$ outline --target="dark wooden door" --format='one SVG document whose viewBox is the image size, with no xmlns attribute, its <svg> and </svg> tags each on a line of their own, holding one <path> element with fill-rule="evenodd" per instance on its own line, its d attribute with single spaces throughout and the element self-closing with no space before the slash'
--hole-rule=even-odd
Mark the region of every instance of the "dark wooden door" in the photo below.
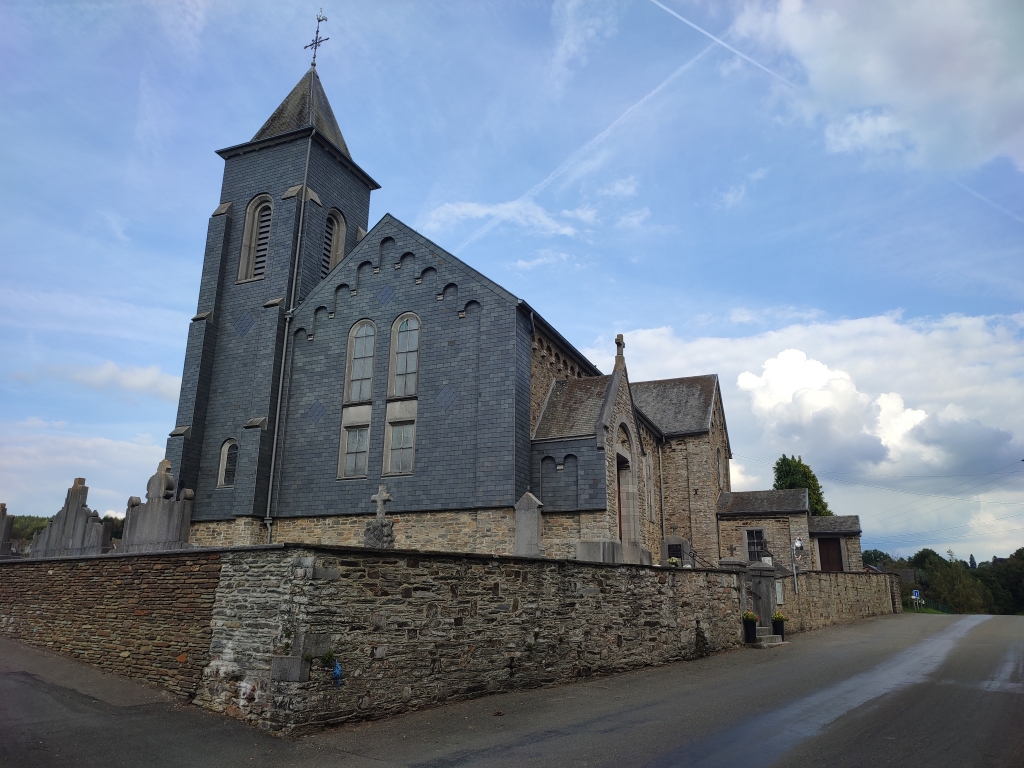
<svg viewBox="0 0 1024 768">
<path fill-rule="evenodd" d="M 818 545 L 821 564 L 821 570 L 827 572 L 843 572 L 843 567 L 842 558 L 839 538 L 818 538 Z"/>
</svg>

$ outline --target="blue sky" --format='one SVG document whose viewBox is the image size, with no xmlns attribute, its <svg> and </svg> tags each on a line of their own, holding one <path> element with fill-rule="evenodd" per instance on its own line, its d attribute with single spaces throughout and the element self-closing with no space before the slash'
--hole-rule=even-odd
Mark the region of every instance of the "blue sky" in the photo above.
<svg viewBox="0 0 1024 768">
<path fill-rule="evenodd" d="M 355 160 L 383 186 L 372 198 L 371 223 L 389 211 L 528 301 L 601 367 L 610 367 L 614 334 L 625 333 L 627 363 L 633 380 L 717 372 L 722 379 L 737 488 L 769 487 L 772 461 L 782 452 L 801 454 L 819 472 L 835 512 L 862 515 L 866 546 L 910 552 L 923 545 L 985 559 L 1024 546 L 1024 53 L 1024 11 L 1018 3 L 972 0 L 877 2 L 562 2 L 328 2 L 317 69 Z M 87 477 L 93 507 L 120 513 L 154 468 L 173 423 L 187 327 L 195 305 L 208 216 L 218 204 L 222 163 L 213 150 L 248 140 L 308 68 L 316 4 L 171 0 L 145 3 L 0 3 L 0 188 L 4 214 L 0 218 L 0 496 L 14 514 L 54 514 L 74 476 Z"/>
</svg>

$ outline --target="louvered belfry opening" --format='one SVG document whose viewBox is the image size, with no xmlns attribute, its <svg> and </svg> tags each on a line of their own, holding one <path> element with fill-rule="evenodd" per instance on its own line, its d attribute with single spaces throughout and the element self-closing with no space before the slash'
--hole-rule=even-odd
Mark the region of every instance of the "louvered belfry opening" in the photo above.
<svg viewBox="0 0 1024 768">
<path fill-rule="evenodd" d="M 264 276 L 266 268 L 272 213 L 272 208 L 269 204 L 261 207 L 258 212 L 257 217 L 258 226 L 253 264 L 252 277 L 257 278 Z"/>
<path fill-rule="evenodd" d="M 323 243 L 321 267 L 321 279 L 325 278 L 330 271 L 334 245 L 335 227 L 336 222 L 333 216 L 328 216 L 326 222 Z"/>
</svg>

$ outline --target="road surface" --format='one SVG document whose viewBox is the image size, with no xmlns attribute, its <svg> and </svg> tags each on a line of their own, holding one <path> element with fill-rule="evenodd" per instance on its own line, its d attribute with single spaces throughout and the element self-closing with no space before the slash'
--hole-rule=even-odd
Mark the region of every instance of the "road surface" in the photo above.
<svg viewBox="0 0 1024 768">
<path fill-rule="evenodd" d="M 747 650 L 564 686 L 498 695 L 295 739 L 273 738 L 232 720 L 210 714 L 168 694 L 8 641 L 0 641 L 0 766 L 196 766 L 382 767 L 387 766 L 694 766 L 699 768 L 777 766 L 930 766 L 1024 766 L 1024 617 L 910 615 L 886 617 L 795 636 L 789 644 L 773 650 Z"/>
</svg>

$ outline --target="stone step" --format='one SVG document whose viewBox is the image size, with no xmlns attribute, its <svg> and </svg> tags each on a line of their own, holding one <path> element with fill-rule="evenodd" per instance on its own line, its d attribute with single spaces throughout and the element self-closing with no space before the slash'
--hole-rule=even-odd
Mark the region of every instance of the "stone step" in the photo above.
<svg viewBox="0 0 1024 768">
<path fill-rule="evenodd" d="M 772 634 L 772 630 L 771 627 L 761 626 L 756 626 L 756 636 L 759 637 L 767 636 Z"/>
</svg>

